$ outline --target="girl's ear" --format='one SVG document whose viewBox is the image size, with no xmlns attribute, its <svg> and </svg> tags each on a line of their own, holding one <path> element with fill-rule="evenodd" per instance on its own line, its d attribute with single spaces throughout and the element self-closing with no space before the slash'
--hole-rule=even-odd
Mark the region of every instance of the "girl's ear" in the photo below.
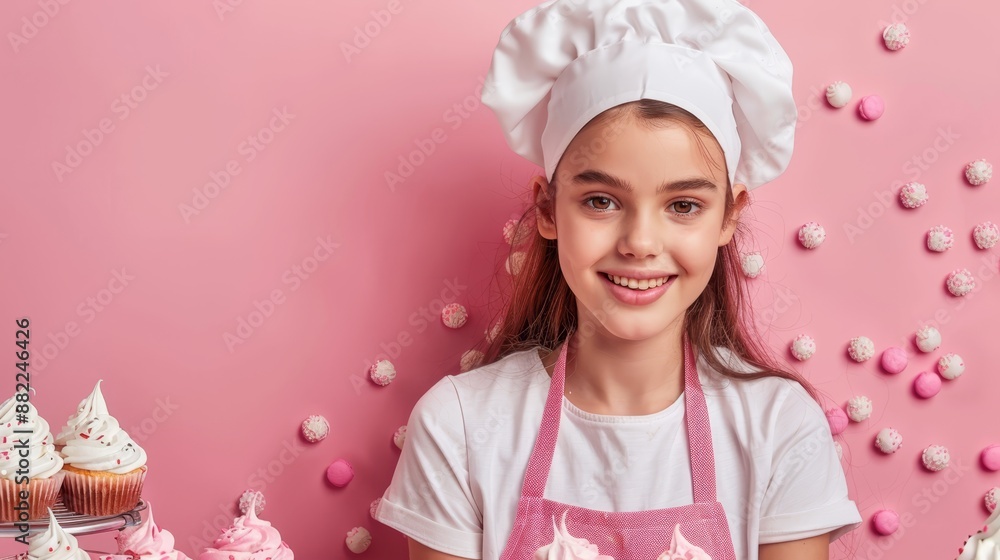
<svg viewBox="0 0 1000 560">
<path fill-rule="evenodd" d="M 547 180 L 543 175 L 538 175 L 532 178 L 532 187 L 533 195 L 536 205 L 535 216 L 539 233 L 544 238 L 553 240 L 557 237 L 554 219 L 555 207 L 554 200 L 549 199 L 547 193 L 549 189 Z"/>
<path fill-rule="evenodd" d="M 720 235 L 718 246 L 724 246 L 730 242 L 738 225 L 740 216 L 746 205 L 748 200 L 748 193 L 745 185 L 740 183 L 734 184 L 733 193 L 734 202 L 730 217 L 723 225 Z"/>
</svg>

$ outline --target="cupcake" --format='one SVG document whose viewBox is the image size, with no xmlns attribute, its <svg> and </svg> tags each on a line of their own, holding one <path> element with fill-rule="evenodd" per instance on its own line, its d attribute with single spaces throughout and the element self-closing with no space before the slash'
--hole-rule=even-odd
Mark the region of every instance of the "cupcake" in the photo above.
<svg viewBox="0 0 1000 560">
<path fill-rule="evenodd" d="M 174 549 L 175 540 L 172 534 L 168 531 L 161 529 L 154 523 L 151 505 L 147 504 L 147 518 L 138 525 L 127 527 L 121 530 L 116 537 L 119 551 L 117 555 L 101 555 L 99 560 L 116 560 L 120 559 L 139 560 L 191 560 L 188 556 L 181 552 Z"/>
<path fill-rule="evenodd" d="M 28 539 L 28 545 L 27 556 L 28 560 L 89 560 L 89 555 L 79 547 L 77 540 L 74 536 L 64 531 L 59 525 L 50 508 L 47 513 L 49 517 L 49 526 L 45 531 L 37 533 Z"/>
<path fill-rule="evenodd" d="M 269 522 L 259 519 L 255 514 L 256 493 L 248 506 L 246 514 L 236 518 L 231 526 L 222 532 L 214 542 L 212 547 L 207 548 L 198 556 L 198 560 L 254 560 L 270 558 L 272 560 L 294 560 L 294 553 L 281 538 L 280 534 Z"/>
<path fill-rule="evenodd" d="M 63 460 L 55 450 L 48 424 L 30 402 L 19 402 L 14 396 L 0 404 L 0 521 L 7 522 L 24 521 L 30 519 L 43 519 L 57 500 L 64 477 L 62 470 Z M 18 472 L 18 463 L 22 458 L 18 441 L 27 441 L 27 459 L 29 465 L 27 471 Z M 28 491 L 28 511 L 14 509 L 20 502 L 19 493 L 24 490 Z M 23 513 L 29 515 L 25 520 L 18 517 Z M 25 422 L 19 422 L 18 417 L 23 415 Z M 28 412 L 17 412 L 19 406 Z"/>
<path fill-rule="evenodd" d="M 138 504 L 147 468 L 145 451 L 128 436 L 115 418 L 109 415 L 99 414 L 80 427 L 67 441 L 62 450 L 66 475 L 62 489 L 63 500 L 67 508 L 81 514 L 97 516 L 117 515 L 130 510 Z"/>
<path fill-rule="evenodd" d="M 56 450 L 60 451 L 70 437 L 72 437 L 79 429 L 83 425 L 88 421 L 100 414 L 108 415 L 109 413 L 106 402 L 100 390 L 100 386 L 101 380 L 99 380 L 89 396 L 84 399 L 79 403 L 76 413 L 69 417 L 67 423 L 57 435 L 54 441 Z"/>
</svg>

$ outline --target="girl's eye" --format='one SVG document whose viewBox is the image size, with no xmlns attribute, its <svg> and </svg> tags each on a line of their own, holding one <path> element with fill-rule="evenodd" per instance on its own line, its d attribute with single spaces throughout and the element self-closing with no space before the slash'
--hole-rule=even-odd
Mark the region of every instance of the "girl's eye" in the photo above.
<svg viewBox="0 0 1000 560">
<path fill-rule="evenodd" d="M 699 212 L 691 208 L 694 207 L 700 210 L 701 206 L 699 203 L 692 201 L 686 200 L 676 201 L 671 206 L 678 205 L 677 209 L 679 214 L 689 216 L 694 215 Z"/>
<path fill-rule="evenodd" d="M 597 207 L 588 203 L 595 200 L 600 201 L 604 204 L 614 204 L 610 198 L 601 196 L 595 196 L 587 199 L 585 201 L 589 208 L 596 210 L 599 212 L 606 212 L 611 210 L 609 208 Z"/>
</svg>

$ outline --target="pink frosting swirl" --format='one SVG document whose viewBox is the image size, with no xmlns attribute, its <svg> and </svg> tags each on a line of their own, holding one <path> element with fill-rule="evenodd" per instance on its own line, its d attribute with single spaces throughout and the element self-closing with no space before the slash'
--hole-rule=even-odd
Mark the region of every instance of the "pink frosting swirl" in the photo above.
<svg viewBox="0 0 1000 560">
<path fill-rule="evenodd" d="M 561 527 L 557 527 L 553 518 L 554 537 L 553 542 L 537 549 L 534 555 L 534 560 L 615 560 L 612 556 L 600 554 L 597 545 L 582 538 L 577 538 L 570 535 L 566 527 L 566 520 L 568 509 L 562 513 Z"/>
<path fill-rule="evenodd" d="M 701 548 L 688 542 L 683 536 L 680 531 L 680 524 L 676 524 L 675 527 L 670 548 L 659 556 L 656 560 L 711 560 L 711 557 Z"/>
<path fill-rule="evenodd" d="M 281 538 L 280 534 L 269 522 L 259 519 L 255 514 L 256 493 L 248 505 L 246 514 L 236 518 L 231 526 L 224 531 L 214 542 L 212 547 L 207 548 L 199 555 L 198 560 L 294 560 L 294 553 Z"/>
<path fill-rule="evenodd" d="M 190 560 L 190 558 L 182 552 L 174 550 L 174 537 L 169 531 L 161 530 L 154 521 L 151 504 L 147 503 L 148 517 L 138 525 L 125 528 L 116 537 L 119 548 L 119 553 L 127 557 L 143 559 L 170 560 Z"/>
</svg>

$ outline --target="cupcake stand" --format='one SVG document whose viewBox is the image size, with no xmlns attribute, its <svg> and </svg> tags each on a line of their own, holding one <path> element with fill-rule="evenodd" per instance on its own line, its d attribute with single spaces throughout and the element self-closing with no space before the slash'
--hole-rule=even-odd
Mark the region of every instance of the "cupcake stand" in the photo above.
<svg viewBox="0 0 1000 560">
<path fill-rule="evenodd" d="M 97 517 L 79 514 L 66 509 L 60 496 L 53 508 L 53 512 L 59 524 L 66 532 L 75 536 L 93 534 L 120 530 L 126 527 L 137 525 L 141 522 L 140 512 L 146 509 L 146 503 L 140 499 L 139 503 L 132 510 L 115 516 Z M 0 523 L 0 538 L 16 538 L 20 533 L 14 523 Z M 29 521 L 29 535 L 44 531 L 48 526 L 48 518 Z M 86 550 L 84 551 L 93 556 L 111 553 Z M 0 558 L 0 560 L 16 560 L 18 555 Z"/>
</svg>

